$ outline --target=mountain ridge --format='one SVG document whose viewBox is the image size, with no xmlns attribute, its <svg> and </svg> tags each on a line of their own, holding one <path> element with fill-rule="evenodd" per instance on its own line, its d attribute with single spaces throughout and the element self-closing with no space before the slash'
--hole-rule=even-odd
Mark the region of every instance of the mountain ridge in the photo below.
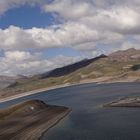
<svg viewBox="0 0 140 140">
<path fill-rule="evenodd" d="M 15 84 L 12 85 L 0 91 L 0 98 L 2 98 L 26 92 L 39 89 L 44 88 L 61 85 L 71 85 L 80 83 L 95 82 L 100 83 L 105 82 L 103 83 L 114 82 L 139 82 L 140 80 L 140 59 L 139 61 L 140 50 L 130 49 L 128 50 L 122 51 L 118 51 L 113 53 L 108 56 L 102 55 L 96 58 L 86 60 L 82 61 L 60 68 L 53 70 L 49 73 L 42 74 L 40 75 L 36 75 L 32 77 L 25 79 L 18 79 Z M 73 69 L 73 66 L 77 66 L 75 67 Z M 134 57 L 134 56 L 138 56 L 139 57 Z M 112 59 L 113 57 L 114 55 L 114 59 Z"/>
<path fill-rule="evenodd" d="M 41 74 L 40 77 L 40 78 L 44 79 L 42 78 L 57 77 L 58 77 L 66 75 L 71 73 L 77 70 L 86 66 L 87 66 L 93 62 L 102 58 L 106 58 L 107 56 L 103 54 L 99 56 L 94 58 L 89 59 L 85 59 L 81 61 L 77 62 L 73 64 L 68 65 L 60 68 L 57 68 L 49 72 Z"/>
<path fill-rule="evenodd" d="M 122 51 L 121 50 L 110 54 L 108 57 L 112 60 L 121 61 L 127 61 L 125 62 L 129 61 L 133 61 L 140 60 L 140 50 L 136 50 L 135 48 L 130 48 L 130 49 Z"/>
</svg>

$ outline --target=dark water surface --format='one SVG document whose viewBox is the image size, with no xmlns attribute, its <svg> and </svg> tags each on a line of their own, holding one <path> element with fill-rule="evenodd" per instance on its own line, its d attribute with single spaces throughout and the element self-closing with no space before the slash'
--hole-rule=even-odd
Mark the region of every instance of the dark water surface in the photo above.
<svg viewBox="0 0 140 140">
<path fill-rule="evenodd" d="M 57 125 L 51 129 L 46 133 L 44 135 L 41 140 L 140 140 L 140 108 L 102 108 L 102 104 L 115 100 L 121 97 L 128 96 L 140 96 L 140 83 L 119 83 L 115 84 L 104 84 L 100 85 L 94 84 L 88 84 L 63 88 L 58 89 L 46 92 L 38 93 L 38 94 L 22 98 L 2 104 L 0 104 L 0 108 L 4 108 L 19 102 L 31 99 L 40 99 L 45 101 L 46 103 L 51 104 L 66 106 L 72 108 L 72 112 Z"/>
</svg>

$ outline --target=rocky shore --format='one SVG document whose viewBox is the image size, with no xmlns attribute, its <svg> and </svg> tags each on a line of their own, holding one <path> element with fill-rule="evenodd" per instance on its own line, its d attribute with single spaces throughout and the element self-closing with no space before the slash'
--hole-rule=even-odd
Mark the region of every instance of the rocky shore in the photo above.
<svg viewBox="0 0 140 140">
<path fill-rule="evenodd" d="M 122 98 L 116 101 L 114 101 L 110 103 L 103 105 L 103 107 L 140 107 L 140 97 L 125 97 L 123 98 Z"/>
</svg>

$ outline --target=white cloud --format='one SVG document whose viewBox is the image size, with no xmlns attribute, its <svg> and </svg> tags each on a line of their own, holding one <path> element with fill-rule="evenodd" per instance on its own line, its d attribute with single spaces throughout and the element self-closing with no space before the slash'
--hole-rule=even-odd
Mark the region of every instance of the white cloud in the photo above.
<svg viewBox="0 0 140 140">
<path fill-rule="evenodd" d="M 82 59 L 79 57 L 74 57 L 60 56 L 56 56 L 58 57 L 48 59 L 42 58 L 40 53 L 36 53 L 32 54 L 28 52 L 20 51 L 8 51 L 6 52 L 5 52 L 4 56 L 0 58 L 0 66 L 1 64 L 0 73 L 2 75 L 11 75 L 11 76 L 20 74 L 21 75 L 34 75 L 34 74 L 46 72 L 58 67 L 61 67 L 69 64 L 74 63 Z"/>
<path fill-rule="evenodd" d="M 18 49 L 16 50 L 32 49 L 30 48 L 39 49 L 45 48 L 62 47 L 73 47 L 74 49 L 81 50 L 89 50 L 94 49 L 94 48 L 98 42 L 102 43 L 107 44 L 115 43 L 123 40 L 125 38 L 120 34 L 112 32 L 102 32 L 95 29 L 93 29 L 89 27 L 84 24 L 73 22 L 67 22 L 69 23 L 59 25 L 57 26 L 52 26 L 48 28 L 35 28 L 35 27 L 31 29 L 22 29 L 18 27 L 12 26 L 4 30 L 0 29 L 0 39 L 1 45 L 0 43 L 0 48 L 4 50 L 13 50 Z"/>
<path fill-rule="evenodd" d="M 0 29 L 0 39 L 1 45 L 0 43 L 0 48 L 5 49 L 17 49 L 21 48 L 25 49 L 26 47 L 33 46 L 35 45 L 33 41 L 32 36 L 24 30 L 18 27 L 12 26 L 10 26 L 10 27 L 4 30 Z"/>
<path fill-rule="evenodd" d="M 50 26 L 46 28 L 38 28 L 34 27 L 31 29 L 23 29 L 18 27 L 12 26 L 4 30 L 0 29 L 0 48 L 5 51 L 5 56 L 0 60 L 0 64 L 3 66 L 0 70 L 1 73 L 22 73 L 26 74 L 40 72 L 40 67 L 45 70 L 49 70 L 56 67 L 65 65 L 69 61 L 70 63 L 78 59 L 76 58 L 72 59 L 72 58 L 60 56 L 53 59 L 46 60 L 42 58 L 41 54 L 32 54 L 26 50 L 31 49 L 35 49 L 63 47 L 71 47 L 83 53 L 87 53 L 87 57 L 91 55 L 96 57 L 101 51 L 95 49 L 101 45 L 103 50 L 108 50 L 107 47 L 112 51 L 118 49 L 126 49 L 132 47 L 140 48 L 139 36 L 140 36 L 140 0 L 75 0 L 54 0 L 48 3 L 47 1 L 43 0 L 0 0 L 0 15 L 4 14 L 8 10 L 15 7 L 18 7 L 27 3 L 31 5 L 37 4 L 41 7 L 44 12 L 49 12 L 55 15 L 56 19 L 61 21 L 59 22 L 62 24 Z M 13 64 L 15 68 L 10 68 Z M 130 39 L 135 36 L 135 39 Z M 16 64 L 13 63 L 16 61 Z"/>
<path fill-rule="evenodd" d="M 43 9 L 48 12 L 55 12 L 60 14 L 58 15 L 60 15 L 64 18 L 69 19 L 73 19 L 71 20 L 75 19 L 76 20 L 78 18 L 85 17 L 83 16 L 88 16 L 89 14 L 93 14 L 93 10 L 92 7 L 93 9 L 92 5 L 90 5 L 87 1 L 79 0 L 80 1 L 72 0 L 57 0 L 53 1 L 51 4 L 47 4 L 43 6 Z"/>
<path fill-rule="evenodd" d="M 69 20 L 81 23 L 86 25 L 92 27 L 92 29 L 96 29 L 104 31 L 107 30 L 115 32 L 118 32 L 122 34 L 133 34 L 137 32 L 137 31 L 140 33 L 139 23 L 140 19 L 140 13 L 139 15 L 140 10 L 140 8 L 138 12 L 136 9 L 132 8 L 132 5 L 127 5 L 127 3 L 124 3 L 124 6 L 121 2 L 119 6 L 118 4 L 115 0 L 111 2 L 114 3 L 116 3 L 116 5 L 114 4 L 110 5 L 111 1 L 103 2 L 103 0 L 98 1 L 100 2 L 89 0 L 84 1 L 82 0 L 77 1 L 71 0 L 56 0 L 50 4 L 46 4 L 46 6 L 44 6 L 44 9 L 48 12 L 54 12 L 58 13 L 58 16 L 63 18 L 64 20 L 69 21 Z M 102 8 L 102 7 L 103 4 L 107 6 L 108 7 Z M 101 4 L 102 2 L 102 6 Z M 139 28 L 139 32 L 138 30 Z"/>
<path fill-rule="evenodd" d="M 24 52 L 16 51 L 12 52 L 8 51 L 9 52 L 5 52 L 5 57 L 10 60 L 13 61 L 19 61 L 28 60 L 32 58 L 33 56 L 28 52 Z"/>
<path fill-rule="evenodd" d="M 78 50 L 90 50 L 96 46 L 99 42 L 105 44 L 111 44 L 123 41 L 127 39 L 126 35 L 139 34 L 140 32 L 139 22 L 140 20 L 140 15 L 137 8 L 133 8 L 134 3 L 139 3 L 135 0 L 132 4 L 132 2 L 128 0 L 118 1 L 114 0 L 114 1 L 109 0 L 105 1 L 101 0 L 81 0 L 77 1 L 73 0 L 54 0 L 48 4 L 40 5 L 43 9 L 47 12 L 57 13 L 59 18 L 63 18 L 63 23 L 59 25 L 51 26 L 47 28 L 35 28 L 25 30 L 18 27 L 12 26 L 4 30 L 0 29 L 0 43 L 1 41 L 0 48 L 7 49 L 14 49 L 37 48 L 41 48 L 64 47 L 72 47 Z M 28 1 L 24 0 L 19 1 L 15 0 L 9 1 L 2 2 L 2 5 L 14 5 L 20 5 L 25 3 Z M 31 4 L 39 2 L 36 0 L 31 0 L 27 2 Z M 41 0 L 40 3 L 46 3 L 42 0 Z M 3 7 L 5 6 L 0 6 Z"/>
<path fill-rule="evenodd" d="M 1 45 L 0 43 L 0 48 L 7 49 L 16 49 L 35 48 L 40 48 L 38 49 L 45 48 L 58 47 L 75 46 L 84 43 L 92 41 L 97 41 L 103 38 L 103 36 L 100 36 L 98 32 L 95 30 L 93 30 L 82 24 L 74 23 L 66 23 L 68 24 L 61 25 L 54 27 L 53 26 L 49 28 L 44 29 L 42 28 L 38 28 L 28 29 L 24 30 L 18 27 L 12 26 L 11 25 L 8 29 L 2 30 L 0 30 L 0 39 Z"/>
</svg>

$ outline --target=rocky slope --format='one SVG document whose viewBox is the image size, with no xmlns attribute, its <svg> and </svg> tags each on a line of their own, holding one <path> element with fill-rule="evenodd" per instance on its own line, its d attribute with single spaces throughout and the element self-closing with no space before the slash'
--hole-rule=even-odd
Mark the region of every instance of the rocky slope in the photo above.
<svg viewBox="0 0 140 140">
<path fill-rule="evenodd" d="M 140 97 L 127 97 L 125 98 L 121 98 L 120 100 L 114 101 L 110 103 L 104 105 L 104 107 L 140 107 Z"/>
</svg>

